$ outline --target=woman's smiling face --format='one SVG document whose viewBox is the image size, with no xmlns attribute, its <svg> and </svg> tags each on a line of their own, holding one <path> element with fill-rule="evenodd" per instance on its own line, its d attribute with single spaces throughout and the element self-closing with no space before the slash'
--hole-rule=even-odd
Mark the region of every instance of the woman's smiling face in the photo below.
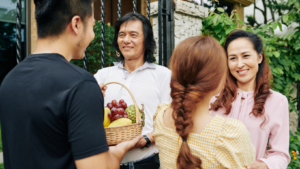
<svg viewBox="0 0 300 169">
<path fill-rule="evenodd" d="M 255 88 L 255 83 L 256 75 L 258 71 L 258 67 L 261 62 L 263 57 L 262 54 L 258 54 L 256 50 L 255 51 L 254 46 L 251 41 L 247 38 L 239 38 L 235 40 L 234 40 L 229 44 L 227 49 L 228 59 L 228 65 L 230 72 L 237 80 L 237 84 L 239 88 L 244 88 L 241 86 L 250 86 L 254 85 Z"/>
</svg>

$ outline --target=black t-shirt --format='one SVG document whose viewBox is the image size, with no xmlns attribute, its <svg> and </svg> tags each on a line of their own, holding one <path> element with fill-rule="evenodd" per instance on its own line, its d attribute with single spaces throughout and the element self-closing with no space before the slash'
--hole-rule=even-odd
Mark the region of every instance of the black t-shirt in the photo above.
<svg viewBox="0 0 300 169">
<path fill-rule="evenodd" d="M 76 169 L 74 160 L 80 159 L 104 152 L 108 150 L 105 133 L 103 125 L 104 110 L 103 95 L 94 77 L 86 71 L 70 63 L 62 56 L 58 54 L 37 54 L 29 56 L 9 73 L 4 80 L 0 89 L 0 117 L 2 133 L 4 161 L 5 169 Z"/>
</svg>

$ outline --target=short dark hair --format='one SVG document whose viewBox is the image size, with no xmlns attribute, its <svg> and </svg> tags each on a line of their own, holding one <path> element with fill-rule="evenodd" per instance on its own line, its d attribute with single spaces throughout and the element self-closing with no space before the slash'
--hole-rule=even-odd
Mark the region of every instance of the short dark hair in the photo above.
<svg viewBox="0 0 300 169">
<path fill-rule="evenodd" d="M 113 45 L 116 50 L 116 51 L 120 53 L 120 58 L 122 62 L 124 59 L 124 57 L 121 52 L 119 48 L 119 46 L 117 42 L 118 38 L 118 34 L 120 29 L 120 26 L 124 23 L 129 21 L 133 21 L 137 20 L 141 21 L 143 25 L 144 41 L 144 45 L 145 51 L 144 56 L 144 60 L 150 63 L 152 63 L 156 61 L 155 57 L 153 57 L 153 54 L 156 48 L 156 43 L 154 39 L 153 34 L 152 26 L 150 22 L 146 17 L 139 13 L 134 13 L 132 12 L 125 15 L 116 21 L 115 30 L 115 34 L 113 42 Z"/>
<path fill-rule="evenodd" d="M 38 36 L 39 38 L 43 38 L 49 36 L 53 36 L 58 35 L 64 31 L 67 25 L 75 15 L 78 15 L 83 21 L 84 22 L 87 16 L 91 16 L 93 11 L 92 8 L 92 4 L 93 0 L 34 0 L 35 5 L 36 7 L 35 12 L 35 16 L 37 24 Z"/>
</svg>

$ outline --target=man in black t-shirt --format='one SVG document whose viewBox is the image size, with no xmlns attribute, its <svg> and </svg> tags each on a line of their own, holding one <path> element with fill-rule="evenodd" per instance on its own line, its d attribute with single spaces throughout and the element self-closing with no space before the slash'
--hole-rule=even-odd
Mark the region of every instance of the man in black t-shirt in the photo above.
<svg viewBox="0 0 300 169">
<path fill-rule="evenodd" d="M 70 63 L 70 59 L 82 59 L 85 50 L 94 37 L 93 27 L 95 23 L 92 8 L 92 0 L 34 0 L 36 7 L 36 16 L 38 31 L 38 42 L 35 51 L 9 73 L 4 80 L 0 89 L 0 115 L 2 134 L 5 169 L 74 169 L 119 168 L 120 162 L 126 151 L 133 148 L 141 136 L 131 141 L 125 142 L 113 147 L 108 147 L 103 124 L 104 110 L 103 95 L 94 77 L 84 70 Z"/>
</svg>

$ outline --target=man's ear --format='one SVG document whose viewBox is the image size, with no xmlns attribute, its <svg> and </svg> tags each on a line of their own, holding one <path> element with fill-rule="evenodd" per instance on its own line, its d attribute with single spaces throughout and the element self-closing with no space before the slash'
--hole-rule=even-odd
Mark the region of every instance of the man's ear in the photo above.
<svg viewBox="0 0 300 169">
<path fill-rule="evenodd" d="M 260 53 L 258 56 L 258 63 L 260 64 L 262 61 L 263 57 L 263 53 Z"/>
<path fill-rule="evenodd" d="M 71 25 L 70 24 L 71 28 L 72 32 L 74 32 L 77 36 L 79 32 L 79 28 L 80 30 L 82 25 L 81 22 L 82 24 L 81 18 L 77 15 L 73 17 L 72 16 Z"/>
</svg>

